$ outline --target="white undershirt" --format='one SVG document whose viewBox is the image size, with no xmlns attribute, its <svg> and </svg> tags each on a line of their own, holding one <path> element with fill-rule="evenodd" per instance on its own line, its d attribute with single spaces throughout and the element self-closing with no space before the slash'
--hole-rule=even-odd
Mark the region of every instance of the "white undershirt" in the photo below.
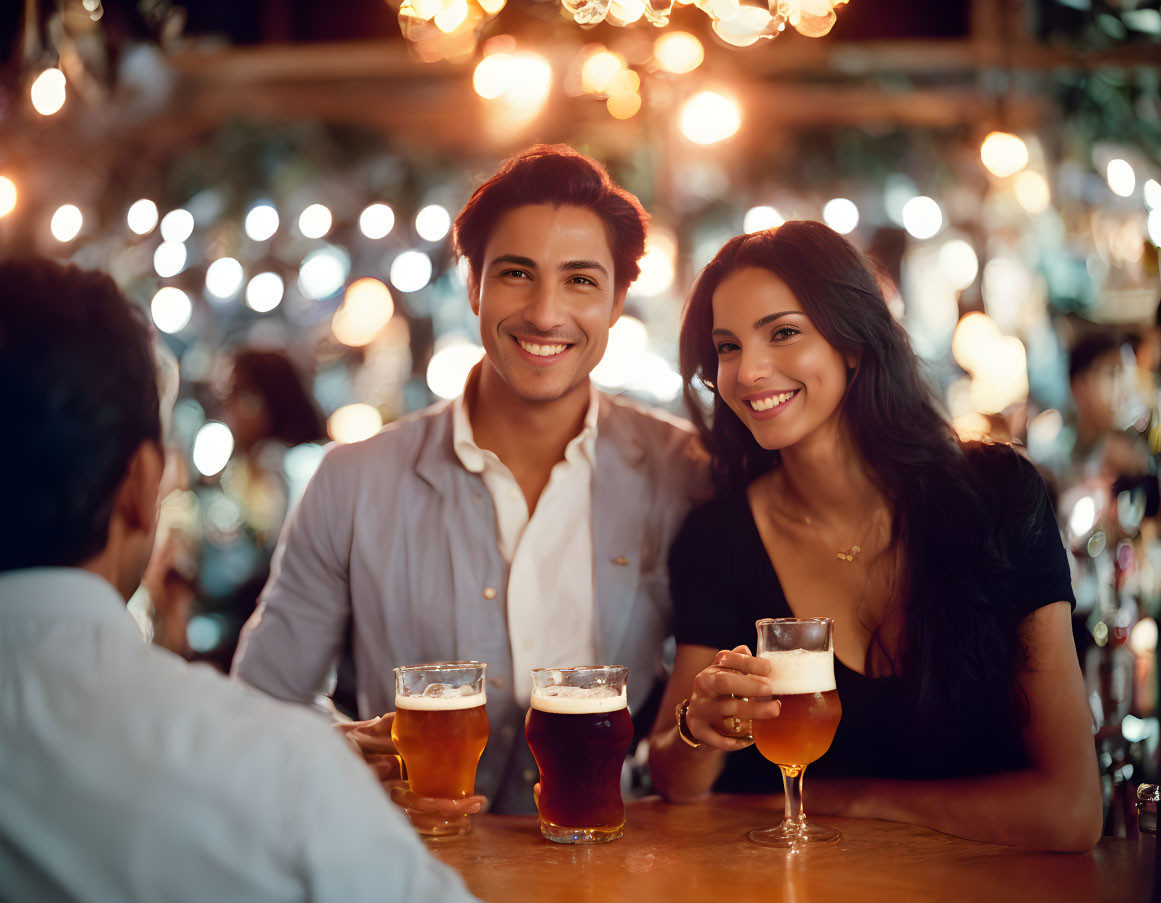
<svg viewBox="0 0 1161 903">
<path fill-rule="evenodd" d="M 590 404 L 581 430 L 566 446 L 563 459 L 556 464 L 530 518 L 524 494 L 508 467 L 494 453 L 476 445 L 464 395 L 453 403 L 453 448 L 466 470 L 480 475 L 495 504 L 498 549 L 510 566 L 507 594 L 508 624 L 517 701 L 527 703 L 530 696 L 529 670 L 537 667 L 597 664 L 595 647 L 592 532 L 592 487 L 599 395 L 590 383 Z"/>
</svg>

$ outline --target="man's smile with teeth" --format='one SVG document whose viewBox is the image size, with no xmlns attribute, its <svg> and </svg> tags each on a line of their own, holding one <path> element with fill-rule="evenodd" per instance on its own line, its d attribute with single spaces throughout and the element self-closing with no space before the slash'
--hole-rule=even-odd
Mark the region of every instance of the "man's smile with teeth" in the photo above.
<svg viewBox="0 0 1161 903">
<path fill-rule="evenodd" d="M 570 346 L 567 344 L 536 344 L 527 342 L 518 338 L 516 340 L 522 349 L 531 354 L 538 356 L 550 356 L 561 353 Z"/>
<path fill-rule="evenodd" d="M 790 391 L 760 399 L 753 399 L 748 402 L 751 407 L 754 411 L 766 411 L 786 402 L 795 396 L 798 390 Z"/>
</svg>

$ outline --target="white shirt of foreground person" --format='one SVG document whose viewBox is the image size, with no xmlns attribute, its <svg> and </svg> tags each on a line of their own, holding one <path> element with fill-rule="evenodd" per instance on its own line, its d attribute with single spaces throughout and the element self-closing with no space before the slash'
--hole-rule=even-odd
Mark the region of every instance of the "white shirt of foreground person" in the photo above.
<svg viewBox="0 0 1161 903">
<path fill-rule="evenodd" d="M 0 574 L 0 900 L 15 901 L 395 901 L 472 901 L 456 873 L 434 860 L 360 759 L 315 714 L 274 700 L 144 643 L 119 594 L 105 580 L 80 569 L 26 569 Z"/>
<path fill-rule="evenodd" d="M 507 466 L 494 453 L 476 445 L 464 396 L 460 396 L 453 405 L 453 450 L 468 472 L 479 473 L 493 500 L 499 553 L 510 566 L 506 598 L 516 701 L 527 706 L 531 693 L 530 669 L 550 664 L 584 664 L 597 662 L 593 576 L 592 519 L 592 478 L 595 459 L 599 398 L 596 388 L 590 385 L 590 402 L 582 430 L 566 446 L 563 459 L 556 464 L 531 516 L 523 491 Z"/>
</svg>

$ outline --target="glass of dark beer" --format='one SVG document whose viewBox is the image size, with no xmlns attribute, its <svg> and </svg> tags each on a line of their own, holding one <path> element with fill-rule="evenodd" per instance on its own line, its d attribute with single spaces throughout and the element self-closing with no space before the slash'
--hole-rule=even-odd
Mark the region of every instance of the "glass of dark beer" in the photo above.
<svg viewBox="0 0 1161 903">
<path fill-rule="evenodd" d="M 773 698 L 780 700 L 781 708 L 778 717 L 752 721 L 755 744 L 762 755 L 781 769 L 785 790 L 785 816 L 780 825 L 748 832 L 748 838 L 754 842 L 794 850 L 808 844 L 838 841 L 840 834 L 835 829 L 806 821 L 802 796 L 803 777 L 807 765 L 820 757 L 829 749 L 841 716 L 841 707 L 836 689 L 833 661 L 833 620 L 825 618 L 809 619 L 765 619 L 757 621 L 757 655 L 772 662 Z"/>
<path fill-rule="evenodd" d="M 486 665 L 478 662 L 452 662 L 399 667 L 394 669 L 396 678 L 395 715 L 391 729 L 392 740 L 403 762 L 410 790 L 418 796 L 446 799 L 463 799 L 473 794 L 476 769 L 489 735 L 489 726 L 486 714 L 485 675 Z M 468 815 L 446 816 L 409 809 L 407 814 L 420 834 L 435 836 L 467 834 L 472 828 Z"/>
<path fill-rule="evenodd" d="M 537 801 L 542 836 L 557 843 L 599 843 L 614 840 L 623 835 L 625 817 L 620 785 L 622 766 L 632 740 L 633 729 L 627 706 L 628 669 L 622 666 L 588 666 L 584 667 L 532 669 L 531 705 L 526 718 L 526 738 L 540 771 L 540 793 Z"/>
</svg>

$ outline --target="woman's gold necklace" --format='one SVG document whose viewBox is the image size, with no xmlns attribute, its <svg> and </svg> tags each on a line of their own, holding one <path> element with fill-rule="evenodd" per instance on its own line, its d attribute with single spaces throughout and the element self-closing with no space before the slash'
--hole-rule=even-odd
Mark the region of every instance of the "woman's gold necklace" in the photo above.
<svg viewBox="0 0 1161 903">
<path fill-rule="evenodd" d="M 875 516 L 869 519 L 868 525 L 860 542 L 845 548 L 835 550 L 836 559 L 846 563 L 854 563 L 863 550 L 863 546 L 869 537 L 875 522 Z M 808 514 L 803 519 L 804 524 L 812 528 L 824 547 L 834 549 L 826 541 L 820 530 Z"/>
</svg>

